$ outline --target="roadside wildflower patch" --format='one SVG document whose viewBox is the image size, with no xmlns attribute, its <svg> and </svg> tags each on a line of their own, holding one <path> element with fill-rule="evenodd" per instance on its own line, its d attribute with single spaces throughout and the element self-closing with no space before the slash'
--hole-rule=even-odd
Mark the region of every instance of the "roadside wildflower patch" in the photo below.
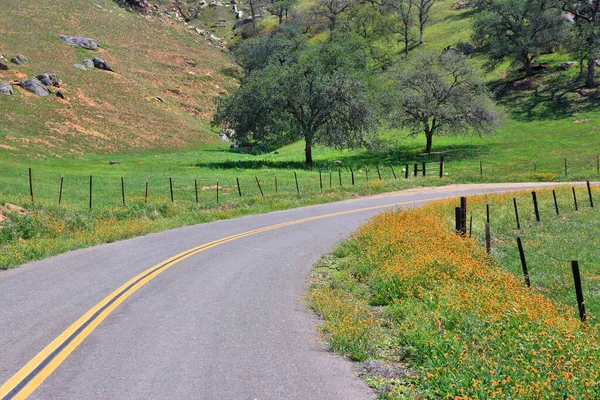
<svg viewBox="0 0 600 400">
<path fill-rule="evenodd" d="M 527 288 L 519 278 L 503 268 L 484 251 L 476 239 L 461 238 L 453 232 L 443 211 L 452 210 L 453 200 L 417 209 L 391 212 L 376 217 L 360 229 L 337 253 L 343 255 L 325 279 L 330 285 L 319 284 L 312 292 L 312 300 L 325 319 L 324 327 L 334 350 L 348 354 L 334 345 L 337 331 L 349 331 L 356 320 L 356 311 L 351 307 L 335 307 L 334 316 L 322 310 L 321 304 L 337 303 L 351 294 L 353 301 L 368 304 L 377 312 L 377 319 L 365 319 L 360 322 L 370 321 L 376 333 L 361 337 L 371 342 L 364 345 L 370 356 L 392 363 L 401 363 L 417 373 L 389 381 L 396 383 L 381 398 L 401 398 L 406 391 L 396 389 L 408 387 L 424 398 L 600 398 L 600 349 L 597 330 L 594 325 L 582 324 L 565 305 L 551 300 L 535 290 Z"/>
</svg>

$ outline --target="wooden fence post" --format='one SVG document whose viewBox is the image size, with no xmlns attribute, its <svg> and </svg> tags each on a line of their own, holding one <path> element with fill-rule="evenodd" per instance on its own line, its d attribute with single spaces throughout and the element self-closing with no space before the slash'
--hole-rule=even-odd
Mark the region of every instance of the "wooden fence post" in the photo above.
<svg viewBox="0 0 600 400">
<path fill-rule="evenodd" d="M 93 184 L 93 179 L 92 175 L 90 175 L 89 184 L 89 206 L 90 212 L 92 209 L 92 202 Z"/>
<path fill-rule="evenodd" d="M 299 187 L 296 171 L 294 171 L 294 174 L 297 191 L 297 194 L 300 195 Z"/>
<path fill-rule="evenodd" d="M 242 194 L 240 182 L 238 177 L 236 177 L 236 181 L 238 190 L 239 197 L 242 197 Z"/>
<path fill-rule="evenodd" d="M 353 171 L 352 167 L 350 167 L 351 177 L 352 186 L 356 185 L 355 184 L 354 174 Z"/>
<path fill-rule="evenodd" d="M 196 205 L 197 204 L 199 204 L 199 199 L 198 188 L 197 179 L 194 179 L 195 196 Z"/>
<path fill-rule="evenodd" d="M 534 209 L 536 220 L 538 222 L 540 222 L 540 217 L 537 199 L 536 192 L 534 191 L 532 191 L 532 197 L 533 201 Z"/>
<path fill-rule="evenodd" d="M 262 190 L 259 180 L 257 176 L 255 176 L 256 181 L 261 195 L 264 199 L 264 197 L 263 190 Z"/>
<path fill-rule="evenodd" d="M 491 224 L 487 223 L 485 225 L 485 238 L 486 248 L 486 252 L 488 255 L 491 254 L 491 240 L 490 225 Z"/>
<path fill-rule="evenodd" d="M 557 216 L 559 216 L 559 208 L 558 204 L 555 190 L 552 190 L 553 196 L 554 201 L 555 209 Z"/>
<path fill-rule="evenodd" d="M 422 175 L 425 176 L 426 176 L 426 162 L 422 162 Z"/>
<path fill-rule="evenodd" d="M 590 205 L 593 209 L 594 206 L 592 194 L 590 183 L 591 182 L 587 181 L 586 182 L 588 193 Z"/>
<path fill-rule="evenodd" d="M 439 176 L 441 179 L 444 175 L 444 156 L 441 156 L 440 159 L 440 163 Z"/>
<path fill-rule="evenodd" d="M 518 211 L 517 202 L 516 198 L 513 198 L 514 209 L 515 213 L 517 228 L 519 230 L 521 229 L 520 224 L 519 215 Z"/>
<path fill-rule="evenodd" d="M 63 186 L 64 178 L 64 174 L 61 174 L 60 186 L 59 191 L 59 197 L 58 204 L 61 205 L 62 198 Z"/>
<path fill-rule="evenodd" d="M 275 188 L 275 192 L 277 195 L 278 191 L 278 182 L 276 174 L 274 177 Z"/>
<path fill-rule="evenodd" d="M 218 206 L 219 203 L 219 182 L 217 179 L 216 186 L 216 202 Z"/>
<path fill-rule="evenodd" d="M 517 236 L 517 242 L 520 259 L 524 276 L 525 283 L 529 288 L 530 286 L 530 280 L 527 266 L 523 248 L 521 238 Z"/>
<path fill-rule="evenodd" d="M 174 202 L 173 188 L 172 179 L 173 178 L 169 177 L 170 192 L 170 196 L 171 202 Z"/>
<path fill-rule="evenodd" d="M 580 319 L 584 323 L 586 319 L 586 314 L 581 283 L 581 280 L 579 268 L 578 261 L 574 260 L 575 261 L 571 261 L 571 265 L 572 269 L 576 294 L 577 303 Z"/>
<path fill-rule="evenodd" d="M 578 211 L 578 206 L 576 194 L 575 189 L 576 188 L 572 187 L 572 192 L 574 201 L 575 211 Z"/>
<path fill-rule="evenodd" d="M 125 178 L 121 177 L 121 185 L 122 203 L 124 207 L 126 205 L 125 192 L 124 183 L 124 179 Z"/>
<path fill-rule="evenodd" d="M 146 179 L 145 182 L 145 203 L 147 203 L 148 195 L 148 179 Z"/>
<path fill-rule="evenodd" d="M 32 172 L 32 168 L 30 167 L 28 171 L 29 173 L 29 183 L 30 195 L 32 203 L 34 202 L 34 194 L 33 187 Z"/>
<path fill-rule="evenodd" d="M 409 164 L 407 163 L 405 167 L 405 179 L 408 179 L 409 175 Z"/>
<path fill-rule="evenodd" d="M 320 188 L 322 191 L 323 187 L 322 178 L 322 172 L 320 168 L 319 170 L 319 180 Z"/>
</svg>

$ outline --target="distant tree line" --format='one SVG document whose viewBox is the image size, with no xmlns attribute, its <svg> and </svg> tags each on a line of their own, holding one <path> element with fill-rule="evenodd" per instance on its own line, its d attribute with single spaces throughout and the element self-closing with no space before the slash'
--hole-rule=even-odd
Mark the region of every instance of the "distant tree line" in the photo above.
<svg viewBox="0 0 600 400">
<path fill-rule="evenodd" d="M 293 0 L 245 0 L 250 16 L 237 27 L 237 37 L 230 47 L 244 71 L 239 88 L 219 98 L 213 123 L 222 126 L 233 141 L 252 141 L 280 145 L 303 139 L 305 143 L 306 163 L 311 164 L 313 144 L 321 143 L 340 148 L 361 146 L 374 147 L 378 145 L 376 131 L 380 126 L 399 127 L 425 136 L 425 152 L 431 153 L 435 135 L 465 133 L 485 133 L 494 130 L 502 120 L 502 114 L 494 104 L 477 68 L 470 59 L 474 55 L 483 53 L 486 67 L 493 69 L 507 60 L 526 77 L 531 77 L 540 56 L 561 49 L 574 55 L 581 63 L 586 88 L 596 87 L 595 67 L 600 49 L 600 29 L 597 22 L 600 0 L 475 0 L 470 5 L 474 10 L 473 31 L 469 43 L 457 43 L 441 52 L 419 49 L 427 40 L 427 25 L 432 22 L 432 12 L 437 0 L 320 0 L 300 6 Z"/>
</svg>

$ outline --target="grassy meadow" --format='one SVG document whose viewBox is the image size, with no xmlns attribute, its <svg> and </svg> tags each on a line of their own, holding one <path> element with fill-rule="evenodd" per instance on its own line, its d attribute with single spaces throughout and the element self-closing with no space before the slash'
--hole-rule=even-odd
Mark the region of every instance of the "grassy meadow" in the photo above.
<svg viewBox="0 0 600 400">
<path fill-rule="evenodd" d="M 598 322 L 600 257 L 598 246 L 600 211 L 589 206 L 586 189 L 577 188 L 580 211 L 574 210 L 570 188 L 556 190 L 561 214 L 556 217 L 551 191 L 539 191 L 541 223 L 534 220 L 530 191 L 468 198 L 468 206 L 473 213 L 473 238 L 462 238 L 453 232 L 453 211 L 458 199 L 434 203 L 418 209 L 390 212 L 377 217 L 359 229 L 355 236 L 315 266 L 315 276 L 309 298 L 313 308 L 323 316 L 322 332 L 334 350 L 358 361 L 376 359 L 387 367 L 374 374 L 365 373 L 365 380 L 384 398 L 598 398 L 600 389 L 598 361 L 600 354 Z M 585 324 L 579 321 L 569 260 L 579 260 L 588 319 Z M 516 236 L 523 238 L 532 287 L 528 289 L 524 283 L 515 240 Z M 490 205 L 490 221 L 492 233 L 492 256 L 486 254 L 481 241 L 486 203 Z M 521 230 L 516 229 L 512 197 L 520 206 Z M 594 186 L 595 199 L 600 199 L 600 189 Z"/>
</svg>

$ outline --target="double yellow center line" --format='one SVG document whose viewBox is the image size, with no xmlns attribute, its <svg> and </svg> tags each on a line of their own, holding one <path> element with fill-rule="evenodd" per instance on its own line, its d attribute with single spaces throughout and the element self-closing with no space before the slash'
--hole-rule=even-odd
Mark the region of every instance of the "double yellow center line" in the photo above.
<svg viewBox="0 0 600 400">
<path fill-rule="evenodd" d="M 315 216 L 277 224 L 244 232 L 207 243 L 182 252 L 144 271 L 127 282 L 99 302 L 65 330 L 0 387 L 0 396 L 1 400 L 23 399 L 28 397 L 83 341 L 105 319 L 122 303 L 130 296 L 157 276 L 178 263 L 201 252 L 223 244 L 249 236 L 297 224 L 354 213 L 386 208 L 403 205 L 423 203 L 430 200 L 417 200 L 407 202 L 386 204 Z"/>
</svg>

